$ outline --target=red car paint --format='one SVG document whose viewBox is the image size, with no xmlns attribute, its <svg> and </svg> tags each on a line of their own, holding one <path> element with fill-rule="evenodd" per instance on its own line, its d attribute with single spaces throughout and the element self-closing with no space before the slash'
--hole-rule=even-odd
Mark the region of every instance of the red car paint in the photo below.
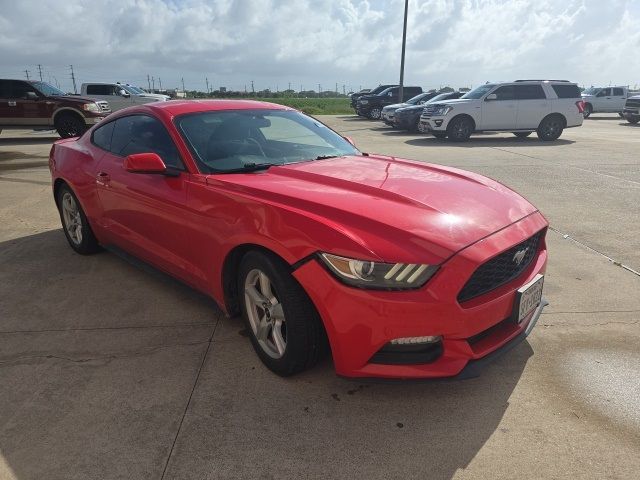
<svg viewBox="0 0 640 480">
<path fill-rule="evenodd" d="M 460 305 L 455 297 L 478 266 L 547 227 L 547 221 L 528 201 L 499 183 L 482 176 L 453 168 L 378 155 L 344 157 L 272 167 L 268 170 L 249 173 L 202 174 L 172 120 L 180 114 L 216 110 L 287 109 L 279 105 L 246 101 L 174 101 L 153 103 L 116 112 L 108 120 L 133 113 L 144 113 L 158 118 L 168 130 L 189 172 L 176 176 L 132 174 L 123 169 L 123 159 L 96 148 L 90 141 L 91 131 L 77 140 L 61 140 L 52 147 L 50 163 L 54 188 L 61 182 L 69 184 L 79 199 L 94 232 L 101 244 L 118 246 L 213 297 L 225 312 L 230 308 L 223 281 L 225 262 L 236 248 L 254 244 L 274 252 L 294 268 L 293 275 L 309 295 L 322 318 L 329 337 L 336 373 L 351 377 L 422 378 L 452 376 L 460 373 L 467 363 L 500 348 L 527 328 L 530 318 L 520 324 L 504 322 L 472 346 L 467 339 L 509 318 L 514 307 L 515 290 L 545 271 L 547 256 L 544 236 L 528 269 L 511 282 Z M 362 290 L 344 285 L 325 269 L 313 255 L 319 251 L 373 261 L 438 264 L 441 268 L 421 289 L 407 291 Z M 368 363 L 373 354 L 393 338 L 442 334 L 444 354 L 434 363 L 414 365 L 388 365 Z M 97 174 L 110 165 L 107 178 Z"/>
</svg>

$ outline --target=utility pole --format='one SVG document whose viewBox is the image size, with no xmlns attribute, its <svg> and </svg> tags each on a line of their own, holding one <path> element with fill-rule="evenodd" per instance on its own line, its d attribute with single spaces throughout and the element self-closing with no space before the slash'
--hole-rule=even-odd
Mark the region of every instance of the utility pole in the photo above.
<svg viewBox="0 0 640 480">
<path fill-rule="evenodd" d="M 255 94 L 254 82 L 255 81 L 251 80 L 251 86 L 252 94 Z"/>
<path fill-rule="evenodd" d="M 151 87 L 150 76 L 151 75 L 147 74 L 148 88 L 150 91 L 151 89 Z"/>
<path fill-rule="evenodd" d="M 29 71 L 28 70 L 24 70 L 26 77 L 27 81 L 28 80 L 30 79 L 29 75 Z"/>
<path fill-rule="evenodd" d="M 73 65 L 70 65 L 71 74 L 71 78 L 73 83 L 74 91 L 75 94 L 77 94 L 77 89 L 75 77 L 73 67 Z"/>
<path fill-rule="evenodd" d="M 152 91 L 155 91 L 155 79 L 152 75 L 151 79 L 152 81 Z"/>
<path fill-rule="evenodd" d="M 209 88 L 209 86 L 208 77 L 205 77 L 206 84 L 206 88 L 207 94 L 208 95 L 210 91 Z"/>
<path fill-rule="evenodd" d="M 291 90 L 291 82 L 288 82 L 288 90 Z"/>
<path fill-rule="evenodd" d="M 403 95 L 404 70 L 405 58 L 406 36 L 407 25 L 408 5 L 409 0 L 405 0 L 404 18 L 403 33 L 402 41 L 401 62 L 400 74 L 399 89 L 399 102 L 402 103 L 404 98 Z"/>
<path fill-rule="evenodd" d="M 39 64 L 37 65 L 39 73 L 40 81 L 43 81 L 42 72 L 41 64 Z"/>
<path fill-rule="evenodd" d="M 346 87 L 345 89 L 346 85 L 344 83 L 343 86 L 343 95 L 346 95 Z"/>
<path fill-rule="evenodd" d="M 160 90 L 162 90 L 162 86 L 161 79 L 159 76 L 159 86 Z"/>
<path fill-rule="evenodd" d="M 184 83 L 184 79 L 182 76 L 181 81 L 182 85 L 183 93 L 185 93 L 185 98 L 186 96 L 186 91 Z"/>
<path fill-rule="evenodd" d="M 338 93 L 338 84 L 336 81 L 335 88 L 335 92 L 337 96 Z"/>
<path fill-rule="evenodd" d="M 318 84 L 318 97 L 322 96 L 321 95 L 321 84 Z"/>
</svg>

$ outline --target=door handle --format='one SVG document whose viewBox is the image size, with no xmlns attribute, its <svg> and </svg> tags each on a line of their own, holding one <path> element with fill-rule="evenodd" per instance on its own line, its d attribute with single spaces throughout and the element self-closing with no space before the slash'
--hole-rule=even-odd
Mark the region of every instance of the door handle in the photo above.
<svg viewBox="0 0 640 480">
<path fill-rule="evenodd" d="M 13 107 L 17 106 L 16 105 L 16 102 L 14 101 L 8 101 L 8 106 Z"/>
<path fill-rule="evenodd" d="M 110 181 L 110 177 L 108 173 L 104 172 L 99 172 L 96 179 L 96 183 L 100 185 L 107 186 Z"/>
</svg>

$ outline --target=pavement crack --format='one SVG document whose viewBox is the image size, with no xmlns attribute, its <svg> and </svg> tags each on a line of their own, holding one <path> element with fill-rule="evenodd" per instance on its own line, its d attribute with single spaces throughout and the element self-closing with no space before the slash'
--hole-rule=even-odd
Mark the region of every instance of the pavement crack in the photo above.
<svg viewBox="0 0 640 480">
<path fill-rule="evenodd" d="M 55 359 L 79 364 L 83 364 L 91 362 L 104 362 L 105 365 L 116 359 L 129 358 L 148 355 L 163 349 L 185 346 L 192 346 L 205 344 L 209 343 L 209 339 L 204 341 L 191 342 L 183 343 L 165 344 L 139 351 L 121 355 L 111 355 L 84 357 L 75 358 L 53 354 L 27 355 L 23 355 L 12 358 L 6 360 L 0 361 L 0 367 L 16 365 L 30 360 L 45 359 Z"/>
<path fill-rule="evenodd" d="M 563 238 L 571 241 L 605 258 L 616 266 L 620 267 L 625 270 L 639 277 L 640 277 L 640 272 L 627 265 L 626 265 L 604 253 L 599 251 L 592 247 L 574 238 L 570 235 L 563 232 L 549 225 L 549 230 L 562 236 Z"/>
</svg>

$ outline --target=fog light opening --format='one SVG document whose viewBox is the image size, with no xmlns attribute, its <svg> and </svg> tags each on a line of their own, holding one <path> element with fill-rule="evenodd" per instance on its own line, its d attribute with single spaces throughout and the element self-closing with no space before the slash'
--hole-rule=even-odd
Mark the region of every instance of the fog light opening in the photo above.
<svg viewBox="0 0 640 480">
<path fill-rule="evenodd" d="M 390 341 L 391 344 L 396 345 L 414 345 L 438 343 L 442 340 L 442 336 L 423 336 L 419 337 L 409 337 L 397 338 Z"/>
</svg>

